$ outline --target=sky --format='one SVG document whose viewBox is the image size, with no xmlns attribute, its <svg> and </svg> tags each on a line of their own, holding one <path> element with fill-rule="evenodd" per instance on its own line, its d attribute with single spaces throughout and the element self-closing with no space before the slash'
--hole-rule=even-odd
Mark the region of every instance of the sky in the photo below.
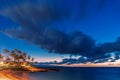
<svg viewBox="0 0 120 80">
<path fill-rule="evenodd" d="M 35 57 L 37 61 L 44 62 L 57 60 L 55 61 L 62 61 L 63 58 L 67 58 L 71 55 L 76 56 L 84 56 L 89 58 L 90 57 L 89 61 L 94 61 L 97 59 L 101 60 L 102 59 L 106 60 L 106 54 L 109 53 L 113 52 L 120 51 L 120 39 L 117 38 L 120 37 L 120 5 L 119 6 L 120 2 L 119 0 L 56 0 L 5 0 L 1 0 L 0 3 L 0 47 L 1 51 L 5 48 L 11 49 L 15 49 L 16 48 L 25 51 Z M 116 55 L 119 56 L 119 54 Z"/>
</svg>

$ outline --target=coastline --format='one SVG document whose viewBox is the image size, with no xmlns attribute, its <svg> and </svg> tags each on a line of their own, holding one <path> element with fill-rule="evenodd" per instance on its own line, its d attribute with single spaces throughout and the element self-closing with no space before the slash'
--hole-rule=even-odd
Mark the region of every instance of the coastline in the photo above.
<svg viewBox="0 0 120 80">
<path fill-rule="evenodd" d="M 42 68 L 34 68 L 38 70 L 28 71 L 20 71 L 6 70 L 0 71 L 0 80 L 29 80 L 29 79 L 33 80 L 31 76 L 31 78 L 29 77 L 28 79 L 27 74 L 31 72 L 37 72 L 35 73 L 40 72 L 57 72 L 60 70 L 56 69 L 52 69 Z M 18 75 L 21 74 L 22 74 L 22 76 Z"/>
<path fill-rule="evenodd" d="M 17 75 L 16 74 L 13 70 L 12 72 L 10 71 L 0 71 L 0 80 L 23 80 L 23 78 Z"/>
<path fill-rule="evenodd" d="M 0 80 L 34 80 L 33 77 L 30 77 L 30 76 L 28 77 L 28 74 L 34 72 L 34 73 L 37 73 L 37 72 L 57 72 L 60 71 L 59 69 L 55 69 L 55 68 L 37 68 L 37 69 L 39 69 L 39 71 L 13 71 L 13 70 L 3 70 L 3 71 L 0 71 Z M 36 68 L 36 67 L 35 67 Z"/>
</svg>

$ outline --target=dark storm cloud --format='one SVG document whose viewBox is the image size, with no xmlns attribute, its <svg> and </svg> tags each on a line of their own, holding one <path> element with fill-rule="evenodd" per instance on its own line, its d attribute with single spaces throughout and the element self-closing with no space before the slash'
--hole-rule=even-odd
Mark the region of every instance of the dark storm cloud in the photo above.
<svg viewBox="0 0 120 80">
<path fill-rule="evenodd" d="M 120 51 L 120 38 L 119 38 L 114 42 L 110 42 L 104 43 L 96 47 L 95 48 L 93 53 L 97 53 L 98 55 L 101 54 L 99 55 L 103 54 L 117 51 Z"/>
<path fill-rule="evenodd" d="M 91 10 L 89 9 L 93 7 L 94 11 L 95 12 L 98 8 L 100 5 L 101 8 L 104 2 L 105 5 L 107 3 L 102 0 L 98 0 L 98 1 L 94 3 L 94 1 L 90 0 L 76 0 L 72 2 L 72 0 L 64 2 L 64 0 L 59 1 L 57 0 L 48 1 L 46 0 L 42 2 L 40 2 L 37 0 L 38 2 L 33 2 L 21 4 L 10 6 L 4 9 L 0 10 L 0 14 L 10 18 L 11 18 L 16 24 L 17 22 L 19 27 L 13 28 L 14 29 L 9 28 L 3 31 L 6 34 L 10 36 L 25 40 L 40 47 L 49 51 L 50 52 L 62 54 L 69 54 L 74 55 L 78 54 L 89 57 L 95 57 L 91 59 L 91 60 L 97 57 L 98 58 L 104 55 L 109 52 L 120 51 L 120 42 L 119 38 L 116 42 L 110 43 L 105 43 L 98 46 L 99 45 L 95 45 L 95 41 L 92 38 L 85 34 L 79 31 L 75 31 L 68 33 L 65 32 L 55 28 L 53 25 L 57 22 L 60 22 L 66 20 L 73 19 L 73 17 L 75 17 L 74 19 L 79 16 L 82 16 L 83 18 L 87 17 Z M 75 14 L 73 10 L 79 11 L 78 12 L 77 17 Z M 78 3 L 78 5 L 76 5 L 74 4 Z M 70 4 L 67 3 L 69 2 Z M 78 8 L 79 10 L 76 9 Z M 62 8 L 61 6 L 62 4 Z M 80 5 L 80 9 L 79 7 Z"/>
<path fill-rule="evenodd" d="M 7 0 L 6 1 L 2 1 L 5 2 L 2 4 L 7 4 L 7 9 L 4 5 L 4 7 L 2 7 L 4 13 L 2 14 L 8 14 L 9 10 L 12 10 L 12 14 L 10 15 L 14 15 L 14 13 L 17 17 L 17 14 L 22 12 L 24 15 L 25 17 L 26 13 L 28 13 L 31 9 L 31 11 L 28 16 L 28 17 L 32 15 L 30 14 L 37 14 L 33 16 L 36 17 L 38 17 L 39 19 L 39 17 L 43 19 L 44 18 L 45 20 L 48 16 L 50 20 L 51 19 L 55 19 L 58 20 L 56 19 L 65 17 L 69 18 L 70 17 L 77 19 L 75 18 L 83 19 L 92 15 L 94 15 L 99 11 L 101 10 L 99 9 L 104 9 L 104 7 L 108 2 L 108 0 L 96 0 L 98 1 L 90 0 L 49 0 L 51 1 L 47 0 L 21 0 L 21 4 L 19 0 L 11 1 L 8 3 Z M 16 6 L 15 4 L 16 2 Z M 41 17 L 40 15 L 41 13 Z"/>
<path fill-rule="evenodd" d="M 87 53 L 92 50 L 92 49 L 94 45 L 94 40 L 90 37 L 82 32 L 76 31 L 70 33 L 66 33 L 57 29 L 51 26 L 55 23 L 54 22 L 63 20 L 67 18 L 68 18 L 69 12 L 68 8 L 66 9 L 59 9 L 59 7 L 52 4 L 46 5 L 42 3 L 41 5 L 33 4 L 30 3 L 21 5 L 17 6 L 14 6 L 6 9 L 1 12 L 2 15 L 7 16 L 20 25 L 19 27 L 12 29 L 8 29 L 3 32 L 13 37 L 14 37 L 25 40 L 33 44 L 35 44 L 42 48 L 47 50 L 50 52 L 62 54 L 79 54 L 87 56 L 89 55 L 85 53 Z"/>
<path fill-rule="evenodd" d="M 87 56 L 89 55 L 88 52 L 91 51 L 94 45 L 94 40 L 88 36 L 80 32 L 74 31 L 76 32 L 69 33 L 69 34 L 58 30 L 49 28 L 50 27 L 43 28 L 39 30 L 35 29 L 33 30 L 30 28 L 26 30 L 25 28 L 20 29 L 21 27 L 18 29 L 10 30 L 6 30 L 5 33 L 11 36 L 16 37 L 20 39 L 27 40 L 29 42 L 37 45 L 44 49 L 46 49 L 50 52 L 62 54 L 71 54 L 76 55 L 74 54 L 79 54 Z"/>
</svg>

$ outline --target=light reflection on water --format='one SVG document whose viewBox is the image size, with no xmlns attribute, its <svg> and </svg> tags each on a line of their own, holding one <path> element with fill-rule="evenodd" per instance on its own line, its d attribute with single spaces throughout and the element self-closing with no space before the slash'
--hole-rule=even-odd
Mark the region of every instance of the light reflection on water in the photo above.
<svg viewBox="0 0 120 80">
<path fill-rule="evenodd" d="M 44 72 L 32 73 L 28 73 L 24 75 L 26 76 L 27 74 L 27 77 L 25 77 L 29 79 L 23 79 L 26 80 L 120 80 L 120 75 L 119 77 L 120 73 L 120 68 L 61 68 L 64 69 L 63 71 L 59 72 Z"/>
</svg>

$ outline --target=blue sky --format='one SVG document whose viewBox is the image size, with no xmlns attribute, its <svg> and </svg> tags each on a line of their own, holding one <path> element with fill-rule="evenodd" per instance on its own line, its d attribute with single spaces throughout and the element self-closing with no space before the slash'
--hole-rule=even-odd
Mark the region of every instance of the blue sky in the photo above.
<svg viewBox="0 0 120 80">
<path fill-rule="evenodd" d="M 60 13 L 64 13 L 61 11 L 64 11 L 64 8 L 68 7 L 71 9 L 72 13 L 71 17 L 66 19 L 66 18 L 59 21 L 56 21 L 54 26 L 59 30 L 62 30 L 66 32 L 71 32 L 77 30 L 82 32 L 87 35 L 88 35 L 94 39 L 97 43 L 112 42 L 116 40 L 120 35 L 120 1 L 118 0 L 105 0 L 107 2 L 104 2 L 104 0 L 89 0 L 85 0 L 85 3 L 81 7 L 82 9 L 86 9 L 85 10 L 81 10 L 81 12 L 79 13 L 79 2 L 84 0 L 74 0 L 76 1 L 70 0 L 65 0 L 67 1 L 62 0 L 56 3 L 60 3 L 58 6 L 61 8 L 57 10 L 62 12 Z M 5 48 L 12 49 L 17 48 L 21 50 L 25 51 L 29 53 L 37 58 L 40 58 L 40 61 L 49 61 L 57 59 L 59 60 L 63 57 L 61 56 L 68 57 L 68 54 L 63 55 L 63 54 L 50 53 L 46 50 L 41 48 L 34 44 L 33 44 L 26 40 L 22 40 L 16 37 L 12 36 L 11 37 L 1 32 L 0 35 L 0 47 L 1 49 Z M 1 30 L 8 29 L 12 29 L 10 28 L 21 26 L 16 22 L 15 22 L 8 16 L 6 17 L 2 15 L 0 17 L 0 28 Z M 1 6 L 0 12 L 1 11 L 5 9 L 9 9 L 6 6 L 10 7 L 14 5 L 16 6 L 19 2 L 22 5 L 24 2 L 25 1 L 21 2 L 20 0 L 16 0 L 18 1 L 17 3 L 10 1 L 10 3 L 6 2 L 10 0 L 1 0 L 0 4 L 6 4 Z M 54 3 L 55 5 L 56 1 L 52 0 Z M 82 15 L 79 16 L 79 14 L 81 13 Z M 29 2 L 29 0 L 26 1 Z M 81 18 L 79 19 L 78 17 L 79 17 Z M 100 5 L 99 7 L 97 6 Z M 48 2 L 50 2 L 49 0 Z M 103 2 L 103 5 L 102 3 Z"/>
</svg>

